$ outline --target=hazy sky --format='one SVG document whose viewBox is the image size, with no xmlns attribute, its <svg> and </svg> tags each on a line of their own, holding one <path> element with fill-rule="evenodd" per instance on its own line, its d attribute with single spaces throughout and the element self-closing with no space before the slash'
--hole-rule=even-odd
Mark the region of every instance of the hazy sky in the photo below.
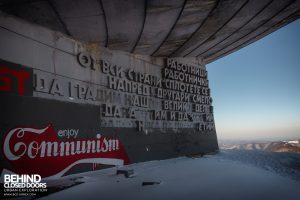
<svg viewBox="0 0 300 200">
<path fill-rule="evenodd" d="M 218 139 L 270 139 L 270 140 L 295 138 L 300 139 L 300 20 L 297 20 L 260 40 L 236 52 L 207 65 L 208 75 L 210 82 L 211 93 L 213 98 L 214 113 Z"/>
</svg>

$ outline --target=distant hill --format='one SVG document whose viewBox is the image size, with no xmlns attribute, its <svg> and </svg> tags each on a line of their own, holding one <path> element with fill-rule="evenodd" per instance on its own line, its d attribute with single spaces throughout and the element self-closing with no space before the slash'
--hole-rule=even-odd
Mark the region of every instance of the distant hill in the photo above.
<svg viewBox="0 0 300 200">
<path fill-rule="evenodd" d="M 288 140 L 290 141 L 286 141 L 266 142 L 262 143 L 256 142 L 246 143 L 240 144 L 232 143 L 234 144 L 228 143 L 222 143 L 222 141 L 219 145 L 220 149 L 224 149 L 229 150 L 229 149 L 234 150 L 259 150 L 273 152 L 287 152 L 300 153 L 300 140 Z"/>
</svg>

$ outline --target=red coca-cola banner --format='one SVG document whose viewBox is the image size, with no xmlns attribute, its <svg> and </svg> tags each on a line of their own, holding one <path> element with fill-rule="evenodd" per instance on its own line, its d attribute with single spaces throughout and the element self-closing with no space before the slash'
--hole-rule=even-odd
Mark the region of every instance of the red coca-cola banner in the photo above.
<svg viewBox="0 0 300 200">
<path fill-rule="evenodd" d="M 3 143 L 3 153 L 9 162 L 11 167 L 9 170 L 15 173 L 24 174 L 39 174 L 43 177 L 47 177 L 58 178 L 65 175 L 69 170 L 78 165 L 87 163 L 95 165 L 95 164 L 110 165 L 124 165 L 129 164 L 129 159 L 123 146 L 119 140 L 105 137 L 98 133 L 94 138 L 82 139 L 77 139 L 77 137 L 67 137 L 59 138 L 58 135 L 66 137 L 68 132 L 56 132 L 51 124 L 43 128 L 21 127 L 12 129 L 6 133 Z M 68 134 L 79 134 L 75 131 Z"/>
</svg>

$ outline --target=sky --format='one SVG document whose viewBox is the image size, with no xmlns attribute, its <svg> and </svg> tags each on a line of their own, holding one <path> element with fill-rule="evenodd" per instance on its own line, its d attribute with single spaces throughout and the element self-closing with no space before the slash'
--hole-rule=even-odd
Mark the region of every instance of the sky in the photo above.
<svg viewBox="0 0 300 200">
<path fill-rule="evenodd" d="M 269 140 L 300 139 L 300 20 L 298 20 L 239 50 L 207 65 L 208 77 L 213 101 L 215 121 L 218 139 L 241 140 Z"/>
</svg>

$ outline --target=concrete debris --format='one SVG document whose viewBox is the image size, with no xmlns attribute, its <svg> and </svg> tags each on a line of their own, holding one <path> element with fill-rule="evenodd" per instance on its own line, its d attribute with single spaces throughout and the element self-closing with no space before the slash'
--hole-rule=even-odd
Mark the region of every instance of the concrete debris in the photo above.
<svg viewBox="0 0 300 200">
<path fill-rule="evenodd" d="M 161 184 L 161 182 L 159 181 L 145 181 L 147 182 L 142 182 L 142 186 L 155 185 Z"/>
<path fill-rule="evenodd" d="M 123 175 L 127 178 L 131 178 L 134 177 L 134 170 L 132 169 L 118 169 L 117 171 L 117 175 L 121 174 L 125 174 Z"/>
</svg>

